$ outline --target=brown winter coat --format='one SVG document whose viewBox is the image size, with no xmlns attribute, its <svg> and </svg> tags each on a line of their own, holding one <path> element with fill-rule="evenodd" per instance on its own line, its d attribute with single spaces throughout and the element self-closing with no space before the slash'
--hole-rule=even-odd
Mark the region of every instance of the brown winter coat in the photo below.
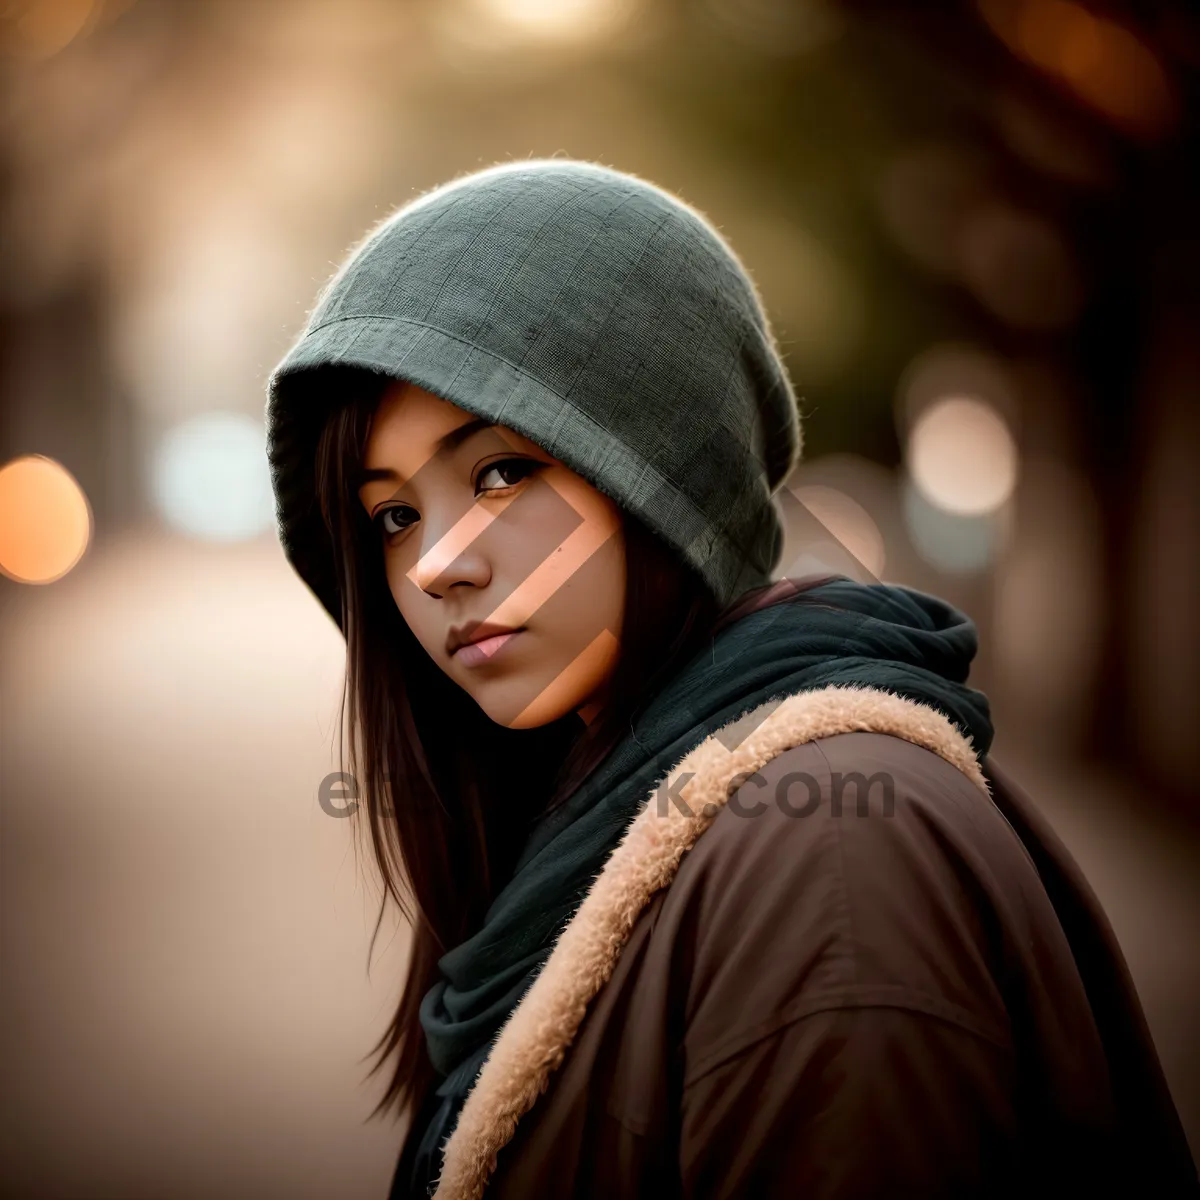
<svg viewBox="0 0 1200 1200">
<path fill-rule="evenodd" d="M 440 1200 L 524 1200 L 529 1197 L 834 1198 L 1113 1194 L 1163 1197 L 1200 1195 L 1195 1169 L 1123 958 L 1101 909 L 1073 861 L 1025 794 L 934 709 L 882 691 L 833 687 L 789 697 L 732 753 L 711 736 L 670 773 L 696 772 L 681 794 L 691 815 L 668 802 L 647 804 L 560 937 L 543 971 L 506 1024 L 446 1146 Z"/>
</svg>

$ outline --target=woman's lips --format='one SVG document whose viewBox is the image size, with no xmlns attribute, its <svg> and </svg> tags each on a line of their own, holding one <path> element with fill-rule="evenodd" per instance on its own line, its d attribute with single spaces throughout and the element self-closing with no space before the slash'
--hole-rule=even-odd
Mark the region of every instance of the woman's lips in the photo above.
<svg viewBox="0 0 1200 1200">
<path fill-rule="evenodd" d="M 455 661 L 466 666 L 475 666 L 492 660 L 498 652 L 524 630 L 515 630 L 463 645 L 453 655 Z"/>
</svg>

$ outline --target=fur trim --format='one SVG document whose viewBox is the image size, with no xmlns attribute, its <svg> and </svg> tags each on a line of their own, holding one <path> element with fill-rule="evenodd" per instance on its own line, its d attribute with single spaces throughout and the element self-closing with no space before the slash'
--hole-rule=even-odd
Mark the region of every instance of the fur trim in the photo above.
<svg viewBox="0 0 1200 1200">
<path fill-rule="evenodd" d="M 963 772 L 990 798 L 987 782 L 970 743 L 943 714 L 926 705 L 876 688 L 832 686 L 767 702 L 762 708 L 775 708 L 755 727 L 753 711 L 724 728 L 745 724 L 749 732 L 731 752 L 715 732 L 686 755 L 666 777 L 692 771 L 692 779 L 677 790 L 692 815 L 681 812 L 678 806 L 647 803 L 633 820 L 569 924 L 564 928 L 540 973 L 507 1020 L 462 1109 L 457 1125 L 445 1146 L 436 1200 L 479 1200 L 496 1165 L 498 1152 L 512 1138 L 517 1122 L 548 1087 L 550 1075 L 560 1065 L 583 1020 L 588 1004 L 608 979 L 637 918 L 654 893 L 670 884 L 681 860 L 741 782 L 787 748 L 844 732 L 869 731 L 893 735 L 931 750 Z"/>
</svg>

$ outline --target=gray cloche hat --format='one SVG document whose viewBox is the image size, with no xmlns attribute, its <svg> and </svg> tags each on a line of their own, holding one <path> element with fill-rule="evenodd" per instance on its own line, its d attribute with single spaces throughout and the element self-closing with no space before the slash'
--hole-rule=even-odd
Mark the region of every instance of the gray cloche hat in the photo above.
<svg viewBox="0 0 1200 1200">
<path fill-rule="evenodd" d="M 556 158 L 508 162 L 458 178 L 407 203 L 368 235 L 323 290 L 306 329 L 271 375 L 267 408 L 268 446 L 281 543 L 290 562 L 339 624 L 341 607 L 331 542 L 315 501 L 315 455 L 320 430 L 336 396 L 319 384 L 321 367 L 352 367 L 410 382 L 529 438 L 641 520 L 698 571 L 722 605 L 769 580 L 782 550 L 782 526 L 773 496 L 799 459 L 801 434 L 796 401 L 756 287 L 737 255 L 709 221 L 686 201 L 642 179 L 592 162 Z"/>
</svg>

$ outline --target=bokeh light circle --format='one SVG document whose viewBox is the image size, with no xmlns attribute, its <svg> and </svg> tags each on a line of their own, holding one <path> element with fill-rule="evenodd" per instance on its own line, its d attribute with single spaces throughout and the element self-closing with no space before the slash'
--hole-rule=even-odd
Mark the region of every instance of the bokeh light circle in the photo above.
<svg viewBox="0 0 1200 1200">
<path fill-rule="evenodd" d="M 92 517 L 90 506 L 82 489 L 69 471 L 55 460 L 42 455 L 31 454 L 16 458 L 0 469 L 0 572 L 19 582 L 41 584 L 53 582 L 71 570 L 83 555 L 91 541 Z"/>
<path fill-rule="evenodd" d="M 265 432 L 262 422 L 239 412 L 210 412 L 189 419 L 173 427 L 160 442 L 152 462 L 152 490 L 155 504 L 168 523 L 176 530 L 204 540 L 227 542 L 244 540 L 260 534 L 274 523 L 274 503 L 265 448 Z"/>
<path fill-rule="evenodd" d="M 981 515 L 999 508 L 1008 498 L 1016 485 L 1018 459 L 1016 444 L 1006 423 L 991 405 L 974 397 L 952 396 L 937 401 L 922 412 L 911 429 L 906 448 L 907 467 L 914 482 L 929 501 L 949 513 L 967 516 Z"/>
<path fill-rule="evenodd" d="M 986 403 L 1002 417 L 1012 430 L 1021 421 L 1021 408 L 1017 395 L 1017 387 L 1010 366 L 984 347 L 968 342 L 935 343 L 917 355 L 904 371 L 897 386 L 895 415 L 897 432 L 902 443 L 906 442 L 914 425 L 925 410 L 939 401 L 954 396 L 970 397 Z"/>
<path fill-rule="evenodd" d="M 981 205 L 966 217 L 956 239 L 962 280 L 988 309 L 1009 325 L 1025 329 L 1054 329 L 1070 324 L 1076 317 L 1083 300 L 1083 291 L 1065 240 L 1045 218 L 994 202 Z"/>
</svg>

